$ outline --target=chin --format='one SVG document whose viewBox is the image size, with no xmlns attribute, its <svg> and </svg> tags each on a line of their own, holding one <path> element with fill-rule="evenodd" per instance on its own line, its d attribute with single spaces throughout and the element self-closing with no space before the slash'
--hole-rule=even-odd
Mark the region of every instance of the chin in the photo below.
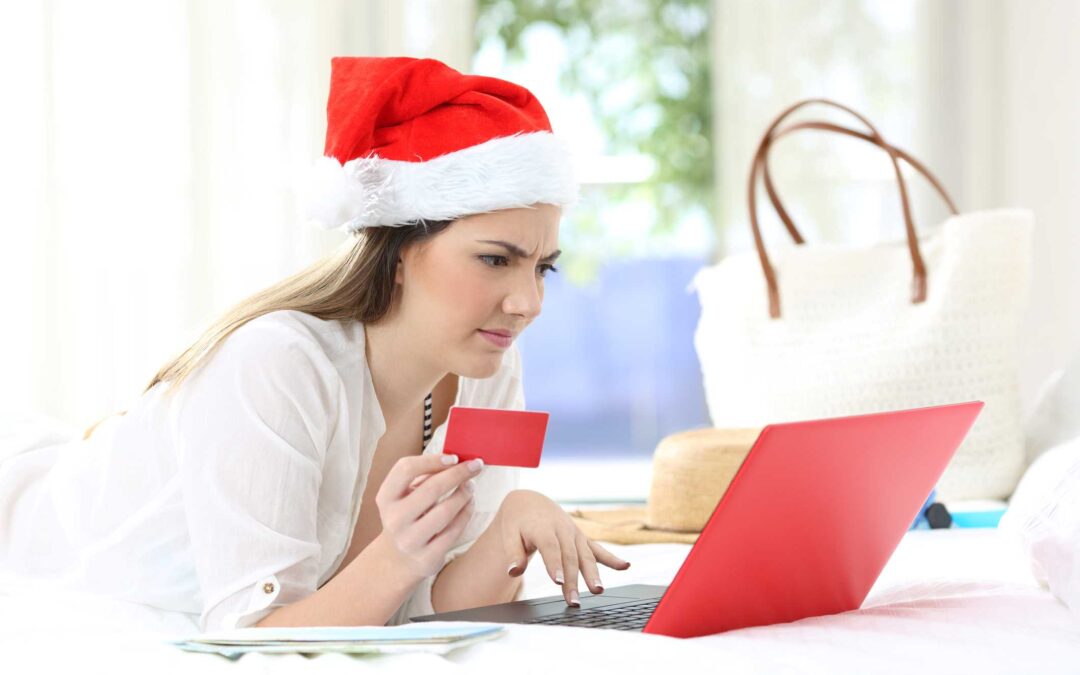
<svg viewBox="0 0 1080 675">
<path fill-rule="evenodd" d="M 470 360 L 468 367 L 456 372 L 460 375 L 473 379 L 485 379 L 493 376 L 498 373 L 502 363 L 504 353 L 493 349 L 485 358 L 475 359 Z"/>
</svg>

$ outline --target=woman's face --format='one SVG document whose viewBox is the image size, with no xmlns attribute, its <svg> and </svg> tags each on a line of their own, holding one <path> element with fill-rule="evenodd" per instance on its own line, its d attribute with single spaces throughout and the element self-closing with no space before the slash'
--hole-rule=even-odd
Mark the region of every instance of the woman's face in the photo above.
<svg viewBox="0 0 1080 675">
<path fill-rule="evenodd" d="M 549 274 L 558 254 L 558 231 L 561 212 L 557 206 L 537 203 L 533 208 L 519 208 L 469 216 L 460 219 L 428 241 L 405 247 L 396 272 L 396 282 L 401 285 L 399 310 L 404 324 L 414 330 L 422 354 L 428 354 L 438 368 L 473 378 L 486 378 L 495 374 L 509 345 L 488 339 L 482 331 L 508 331 L 514 340 L 540 314 L 544 295 L 544 276 Z"/>
</svg>

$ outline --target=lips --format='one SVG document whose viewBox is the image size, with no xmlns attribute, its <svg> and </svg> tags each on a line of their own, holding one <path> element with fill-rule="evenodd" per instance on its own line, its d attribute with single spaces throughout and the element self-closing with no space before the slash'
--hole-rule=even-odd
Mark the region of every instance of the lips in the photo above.
<svg viewBox="0 0 1080 675">
<path fill-rule="evenodd" d="M 504 349 L 509 347 L 513 341 L 513 337 L 482 329 L 478 329 L 478 333 L 489 342 L 499 347 Z"/>
<path fill-rule="evenodd" d="M 513 332 L 506 330 L 498 330 L 480 329 L 481 331 L 500 336 L 507 337 L 513 337 Z"/>
</svg>

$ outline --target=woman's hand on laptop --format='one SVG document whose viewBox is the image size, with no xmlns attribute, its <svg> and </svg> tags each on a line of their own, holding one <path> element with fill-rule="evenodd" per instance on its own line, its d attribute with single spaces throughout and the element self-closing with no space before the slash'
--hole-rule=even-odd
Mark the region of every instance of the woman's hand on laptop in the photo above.
<svg viewBox="0 0 1080 675">
<path fill-rule="evenodd" d="M 511 577 L 523 574 L 532 554 L 539 549 L 549 575 L 555 583 L 563 585 L 563 595 L 569 605 L 579 606 L 578 573 L 580 569 L 591 592 L 596 595 L 603 592 L 597 562 L 619 571 L 627 569 L 631 565 L 584 535 L 563 508 L 546 496 L 533 490 L 513 490 L 505 497 L 493 524 L 499 527 L 510 566 L 508 572 Z"/>
</svg>

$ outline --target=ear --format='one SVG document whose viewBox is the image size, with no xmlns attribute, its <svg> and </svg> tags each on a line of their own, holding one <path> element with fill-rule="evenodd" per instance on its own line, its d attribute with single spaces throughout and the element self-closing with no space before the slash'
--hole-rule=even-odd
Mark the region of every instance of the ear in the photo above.
<svg viewBox="0 0 1080 675">
<path fill-rule="evenodd" d="M 404 260 L 411 257 L 412 242 L 408 242 L 399 249 L 397 262 L 394 267 L 395 271 L 395 278 L 394 280 L 396 285 L 402 285 L 404 282 Z"/>
<path fill-rule="evenodd" d="M 399 251 L 398 259 L 395 268 L 395 284 L 400 285 L 404 284 L 404 266 L 406 259 L 413 261 L 421 254 L 425 243 L 412 240 L 403 245 Z"/>
</svg>

